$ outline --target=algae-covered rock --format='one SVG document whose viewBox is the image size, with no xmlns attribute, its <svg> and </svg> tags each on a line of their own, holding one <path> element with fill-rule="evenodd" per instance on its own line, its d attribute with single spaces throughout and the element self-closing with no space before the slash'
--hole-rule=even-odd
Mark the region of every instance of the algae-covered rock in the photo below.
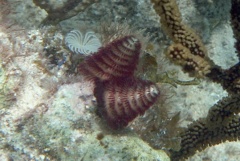
<svg viewBox="0 0 240 161">
<path fill-rule="evenodd" d="M 127 135 L 123 136 L 119 135 L 116 136 L 110 135 L 105 136 L 103 139 L 99 140 L 95 140 L 95 142 L 93 138 L 97 136 L 97 133 L 93 133 L 87 137 L 87 141 L 88 139 L 93 140 L 86 144 L 80 145 L 81 149 L 85 149 L 85 154 L 83 158 L 83 160 L 109 160 L 120 161 L 124 160 L 149 161 L 158 160 L 165 161 L 170 160 L 166 154 L 163 151 L 159 150 L 154 150 L 150 147 L 144 142 L 136 136 L 131 136 Z"/>
<path fill-rule="evenodd" d="M 17 129 L 20 137 L 15 141 L 25 145 L 24 150 L 28 156 L 33 156 L 31 159 L 41 160 L 40 156 L 45 159 L 56 160 L 66 160 L 71 161 L 80 160 L 87 161 L 102 160 L 106 161 L 111 160 L 118 161 L 141 160 L 148 161 L 158 160 L 165 161 L 169 160 L 168 156 L 162 151 L 153 149 L 133 132 L 127 129 L 120 131 L 103 130 L 100 125 L 99 118 L 95 113 L 94 105 L 94 98 L 91 94 L 92 85 L 86 82 L 78 82 L 80 83 L 67 84 L 60 87 L 53 97 L 46 100 L 48 109 L 48 111 L 44 113 L 35 112 L 26 121 L 19 120 L 25 123 L 20 123 Z M 36 150 L 38 154 L 34 154 L 28 150 L 32 148 Z"/>
</svg>

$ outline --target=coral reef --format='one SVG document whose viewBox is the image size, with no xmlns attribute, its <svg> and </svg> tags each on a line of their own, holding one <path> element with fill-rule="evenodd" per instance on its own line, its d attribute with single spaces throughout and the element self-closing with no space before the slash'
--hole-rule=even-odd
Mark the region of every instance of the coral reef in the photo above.
<svg viewBox="0 0 240 161">
<path fill-rule="evenodd" d="M 84 160 L 170 160 L 166 153 L 174 160 L 186 159 L 193 160 L 238 160 L 239 156 L 239 124 L 239 62 L 239 29 L 239 0 L 226 1 L 222 0 L 180 0 L 132 0 L 128 2 L 120 0 L 85 1 L 63 0 L 59 1 L 51 0 L 37 1 L 1 0 L 0 5 L 0 99 L 0 160 Z M 78 30 L 84 33 L 91 31 L 97 33 L 103 45 L 98 54 L 92 54 L 93 57 L 74 53 L 64 41 L 66 34 L 73 30 Z M 110 111 L 118 113 L 116 107 L 123 106 L 132 112 L 124 118 L 117 116 L 118 121 L 108 117 Z M 138 106 L 131 100 L 139 100 L 136 104 L 147 103 L 146 109 L 140 111 L 141 116 L 135 118 L 136 112 L 131 109 L 139 110 Z M 153 106 L 149 108 L 154 102 L 145 99 L 152 97 L 155 102 L 156 85 L 161 87 L 161 95 Z M 121 125 L 126 127 L 120 130 L 113 130 L 106 125 L 106 120 L 102 119 L 105 115 L 105 119 L 110 119 L 114 127 Z M 121 104 L 106 109 L 106 105 L 113 104 L 112 100 L 123 100 Z M 129 51 L 135 53 L 129 64 L 125 59 Z M 140 98 L 135 88 L 145 87 Z M 104 93 L 113 93 L 114 98 L 108 99 L 104 98 Z M 98 80 L 96 84 L 86 81 L 83 76 L 92 80 Z M 127 51 L 122 57 L 116 57 L 116 53 Z M 108 53 L 115 54 L 112 59 L 107 58 Z M 236 141 L 235 143 L 221 143 L 226 141 Z M 234 52 L 234 42 L 238 55 Z M 120 75 L 123 82 L 117 80 Z M 137 51 L 132 50 L 136 44 Z M 137 35 L 130 38 L 126 35 Z M 162 26 L 159 25 L 159 16 Z M 130 70 L 125 72 L 125 67 Z M 120 121 L 124 123 L 114 123 Z M 118 92 L 123 90 L 125 93 Z"/>
</svg>

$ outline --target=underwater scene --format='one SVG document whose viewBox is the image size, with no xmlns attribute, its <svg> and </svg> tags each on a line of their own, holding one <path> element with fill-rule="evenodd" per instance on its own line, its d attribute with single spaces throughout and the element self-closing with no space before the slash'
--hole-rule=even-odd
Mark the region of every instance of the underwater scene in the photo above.
<svg viewBox="0 0 240 161">
<path fill-rule="evenodd" d="M 240 0 L 0 0 L 0 161 L 238 161 L 240 157 L 240 80 Z"/>
</svg>

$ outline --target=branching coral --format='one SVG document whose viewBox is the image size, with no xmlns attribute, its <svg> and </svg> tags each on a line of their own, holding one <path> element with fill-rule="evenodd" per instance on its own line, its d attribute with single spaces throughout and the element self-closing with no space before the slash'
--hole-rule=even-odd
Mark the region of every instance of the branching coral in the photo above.
<svg viewBox="0 0 240 161">
<path fill-rule="evenodd" d="M 171 156 L 172 160 L 181 160 L 195 154 L 198 150 L 199 151 L 203 150 L 209 146 L 215 145 L 225 141 L 237 141 L 240 137 L 240 118 L 238 114 L 240 111 L 239 107 L 240 103 L 239 95 L 237 95 L 225 98 L 220 101 L 210 109 L 207 117 L 194 122 L 180 135 L 181 139 L 181 149 L 178 151 L 171 151 Z"/>
<path fill-rule="evenodd" d="M 235 46 L 238 52 L 238 56 L 240 57 L 240 11 L 239 7 L 240 9 L 240 4 L 239 0 L 232 0 L 232 7 L 230 13 L 231 11 L 231 16 L 233 29 L 236 40 L 236 42 Z"/>
<path fill-rule="evenodd" d="M 210 68 L 212 63 L 207 56 L 207 52 L 200 38 L 196 35 L 194 31 L 182 22 L 182 18 L 176 3 L 175 0 L 152 0 L 153 5 L 154 3 L 154 8 L 157 13 L 161 18 L 161 23 L 164 30 L 172 40 L 174 42 L 168 49 L 166 53 L 169 58 L 173 60 L 173 62 L 177 63 L 183 66 L 184 70 L 192 75 L 201 77 L 210 72 Z"/>
<path fill-rule="evenodd" d="M 215 82 L 220 83 L 224 89 L 225 89 L 231 94 L 239 94 L 240 92 L 240 63 L 237 63 L 237 64 L 228 69 L 224 70 L 218 67 L 214 68 L 213 67 L 211 71 L 208 75 L 207 73 L 207 77 L 214 81 Z"/>
<path fill-rule="evenodd" d="M 240 89 L 240 62 L 230 68 L 225 70 L 220 67 L 217 67 L 213 62 L 208 59 L 206 50 L 203 44 L 193 31 L 181 22 L 181 17 L 175 0 L 152 0 L 156 11 L 161 18 L 161 23 L 165 31 L 172 40 L 175 43 L 169 47 L 166 54 L 175 62 L 183 66 L 185 70 L 191 74 L 194 73 L 194 76 L 206 76 L 215 82 L 219 83 L 229 92 L 229 96 L 223 99 L 213 106 L 210 109 L 206 118 L 199 119 L 190 125 L 180 134 L 181 140 L 181 147 L 179 151 L 175 150 L 171 150 L 171 158 L 174 160 L 181 160 L 195 154 L 197 150 L 200 151 L 211 145 L 215 145 L 225 141 L 233 141 L 239 139 L 240 135 L 240 119 L 239 115 L 240 111 L 239 107 L 240 105 L 239 95 Z M 237 51 L 239 52 L 240 16 L 239 12 L 240 0 L 232 0 L 231 16 L 235 37 L 237 41 L 236 46 Z"/>
<path fill-rule="evenodd" d="M 177 6 L 175 0 L 152 0 L 155 10 L 161 18 L 161 23 L 164 30 L 167 33 L 174 43 L 170 46 L 168 48 L 166 52 L 167 55 L 173 62 L 182 66 L 184 71 L 189 73 L 190 76 L 201 77 L 205 76 L 209 78 L 215 82 L 222 84 L 223 88 L 232 93 L 240 93 L 239 84 L 239 74 L 238 70 L 239 63 L 229 69 L 225 70 L 218 66 L 214 64 L 214 62 L 209 59 L 207 55 L 207 52 L 201 40 L 195 33 L 192 29 L 187 26 L 182 22 L 181 15 Z M 238 6 L 239 6 L 239 1 L 233 0 L 232 3 L 231 13 L 232 17 L 232 24 L 234 31 L 235 36 L 237 41 L 235 46 L 239 53 L 238 45 L 239 47 L 239 35 L 240 31 L 239 22 L 240 22 Z"/>
<path fill-rule="evenodd" d="M 91 114 L 87 120 L 83 120 L 80 114 L 77 122 L 73 114 L 77 112 L 70 109 L 81 104 L 72 104 L 86 95 L 80 96 L 75 94 L 79 91 L 79 86 L 73 86 L 74 90 L 66 90 L 66 93 L 73 93 L 68 97 L 64 94 L 59 96 L 58 104 L 53 107 L 51 103 L 46 105 L 40 103 L 27 109 L 23 112 L 22 108 L 18 108 L 18 113 L 21 109 L 20 118 L 14 121 L 17 123 L 17 132 L 12 135 L 24 135 L 20 141 L 15 136 L 9 137 L 3 136 L 7 143 L 13 147 L 12 149 L 18 149 L 18 147 L 12 145 L 19 143 L 26 147 L 17 151 L 26 152 L 27 147 L 31 151 L 37 151 L 44 155 L 51 156 L 50 160 L 69 160 L 69 158 L 59 157 L 62 155 L 72 158 L 73 152 L 84 159 L 81 160 L 87 160 L 83 151 L 81 139 L 90 135 L 88 133 L 82 132 L 86 124 L 90 126 L 95 115 L 89 111 L 83 114 Z M 158 94 L 154 88 L 150 88 L 140 79 L 135 80 L 130 78 L 135 74 L 136 63 L 134 59 L 138 59 L 139 52 L 127 66 L 121 65 L 126 63 L 126 56 L 131 60 L 127 55 L 123 55 L 124 58 L 115 56 L 114 54 L 112 59 L 103 54 L 105 53 L 116 54 L 122 50 L 127 51 L 132 48 L 126 48 L 118 44 L 103 50 L 97 56 L 89 58 L 77 69 L 86 71 L 84 72 L 90 78 L 96 79 L 101 79 L 95 91 L 95 95 L 101 112 L 110 120 L 115 127 L 124 126 L 131 120 L 135 118 L 136 114 L 134 110 L 139 110 L 141 115 L 144 111 L 137 106 L 145 103 L 147 97 L 151 99 L 151 95 Z M 176 160 L 192 155 L 198 150 L 204 149 L 208 144 L 214 145 L 222 141 L 236 139 L 239 133 L 239 123 L 238 110 L 239 100 L 238 95 L 233 95 L 224 99 L 212 107 L 207 118 L 198 120 L 191 125 L 183 132 L 178 136 L 174 134 L 179 132 L 176 126 L 179 117 L 179 113 L 172 118 L 168 118 L 170 123 L 167 125 L 158 126 L 156 122 L 161 121 L 154 110 L 149 110 L 152 117 L 146 116 L 142 117 L 144 123 L 137 124 L 139 129 L 140 133 L 146 133 L 144 137 L 148 137 L 158 148 L 167 147 L 157 140 L 153 139 L 152 130 L 162 140 L 161 133 L 168 133 L 170 142 L 177 142 L 179 137 L 182 140 L 180 150 L 176 149 L 171 150 L 172 158 Z M 155 8 L 160 13 L 162 26 L 174 43 L 166 50 L 168 56 L 174 63 L 179 64 L 192 76 L 205 78 L 205 76 L 214 81 L 219 83 L 232 94 L 239 92 L 239 63 L 229 69 L 225 70 L 215 66 L 208 58 L 206 49 L 198 36 L 187 25 L 182 22 L 181 15 L 174 0 L 152 0 L 155 4 Z M 67 82 L 53 81 L 47 81 L 43 78 L 43 74 L 49 77 L 56 71 L 45 70 L 47 62 L 38 57 L 26 65 L 26 70 L 31 69 L 26 78 L 27 80 L 31 74 L 44 73 L 35 77 L 31 83 L 39 82 L 49 93 L 43 98 L 54 96 L 55 91 L 60 91 L 58 87 Z M 42 54 L 52 63 L 57 71 L 61 71 L 62 64 L 68 67 L 64 60 L 71 56 L 65 57 L 67 50 L 63 50 L 62 41 L 55 43 L 49 41 L 50 46 L 45 48 L 45 54 Z M 66 18 L 66 13 L 70 13 L 75 5 L 49 9 L 49 4 L 39 3 L 47 1 L 33 1 L 39 6 L 45 9 L 49 14 L 45 21 L 48 22 L 56 23 Z M 160 63 L 156 61 L 148 63 L 142 67 L 153 76 L 161 69 L 158 68 Z M 112 150 L 113 145 L 118 153 L 119 151 L 115 145 L 104 136 L 100 143 Z M 75 76 L 70 77 L 65 71 L 66 77 L 61 74 L 57 76 L 74 81 L 78 81 Z M 114 81 L 112 77 L 119 74 L 125 78 L 121 78 L 122 82 Z M 144 73 L 140 71 L 138 77 L 154 80 Z M 156 111 L 167 117 L 167 112 L 160 109 Z M 121 118 L 124 110 L 130 110 L 129 115 L 125 113 L 125 118 Z M 69 97 L 67 104 L 63 106 L 61 100 L 65 99 Z M 68 112 L 69 116 L 65 121 L 70 126 L 62 126 Z M 76 136 L 75 131 L 82 135 L 79 138 L 71 136 Z M 91 149 L 96 145 L 96 141 L 92 140 L 95 144 L 85 149 Z M 171 131 L 165 130 L 166 126 L 172 126 Z M 147 124 L 151 124 L 151 121 L 154 122 L 150 128 L 146 128 Z M 42 108 L 47 110 L 49 105 L 49 111 L 37 111 Z M 75 1 L 69 1 L 69 4 L 80 3 Z M 232 11 L 238 15 L 238 9 Z M 149 64 L 155 64 L 153 70 Z M 54 34 L 45 36 L 53 38 Z M 119 142 L 121 134 L 116 137 Z M 105 154 L 110 155 L 109 151 L 104 151 Z M 130 45 L 125 41 L 125 47 Z M 69 130 L 74 130 L 74 133 L 69 133 Z M 40 155 L 34 153 L 28 156 Z M 127 41 L 134 45 L 134 41 Z M 60 54 L 56 51 L 65 51 Z M 21 49 L 26 49 L 27 44 Z M 116 117 L 109 116 L 113 113 Z M 91 130 L 96 130 L 94 125 Z M 69 64 L 73 68 L 77 66 Z M 5 125 L 9 125 L 8 119 Z M 11 144 L 6 140 L 12 140 Z M 125 36 L 131 33 L 124 33 Z M 36 48 L 37 44 L 32 44 Z M 142 91 L 142 87 L 147 88 Z M 142 93 L 140 98 L 138 93 Z M 83 99 L 91 100 L 87 97 Z M 61 14 L 58 13 L 65 9 Z M 239 32 L 237 29 L 235 35 Z M 142 58 L 145 63 L 146 59 Z M 37 79 L 41 76 L 41 80 Z M 55 89 L 51 92 L 51 88 Z M 22 144 L 22 140 L 26 141 Z M 174 145 L 178 143 L 171 143 Z M 107 39 L 108 43 L 110 38 Z"/>
<path fill-rule="evenodd" d="M 225 89 L 231 94 L 240 94 L 240 63 L 238 63 L 236 64 L 230 68 L 225 70 L 220 68 L 221 67 L 216 67 L 216 66 L 211 69 L 211 72 L 206 75 L 209 78 L 215 82 L 220 83 L 223 87 Z M 240 1 L 238 0 L 232 0 L 232 5 L 230 13 L 231 13 L 231 24 L 233 29 L 234 35 L 236 39 L 235 47 L 237 51 L 239 58 L 240 52 L 240 14 L 239 10 L 240 6 Z"/>
</svg>

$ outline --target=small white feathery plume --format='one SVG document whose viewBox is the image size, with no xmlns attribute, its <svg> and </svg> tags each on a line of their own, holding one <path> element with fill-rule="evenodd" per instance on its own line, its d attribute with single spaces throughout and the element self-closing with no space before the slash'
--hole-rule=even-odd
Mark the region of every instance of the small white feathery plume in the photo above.
<svg viewBox="0 0 240 161">
<path fill-rule="evenodd" d="M 84 36 L 80 31 L 76 30 L 73 30 L 67 34 L 65 38 L 65 42 L 69 49 L 75 53 L 80 54 L 84 54 L 88 55 L 92 53 L 97 52 L 100 47 L 102 46 L 101 42 L 98 37 L 97 37 L 93 31 L 88 31 Z"/>
</svg>

